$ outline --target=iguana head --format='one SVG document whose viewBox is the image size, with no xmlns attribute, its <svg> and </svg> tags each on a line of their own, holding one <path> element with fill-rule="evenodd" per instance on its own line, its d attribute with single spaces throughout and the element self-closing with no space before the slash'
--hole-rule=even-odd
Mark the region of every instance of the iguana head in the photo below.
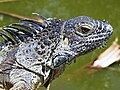
<svg viewBox="0 0 120 90">
<path fill-rule="evenodd" d="M 68 63 L 72 61 L 76 56 L 81 56 L 79 55 L 87 54 L 87 53 L 92 51 L 99 47 L 101 47 L 105 45 L 107 40 L 109 39 L 113 31 L 112 27 L 108 22 L 104 21 L 95 20 L 89 17 L 84 16 L 80 16 L 73 19 L 70 19 L 64 22 L 61 28 L 62 35 L 62 39 L 58 46 L 55 50 L 54 57 L 53 62 L 54 60 L 54 65 L 52 66 L 57 67 L 63 64 L 64 63 Z"/>
<path fill-rule="evenodd" d="M 70 46 L 71 50 L 80 55 L 85 54 L 88 52 L 89 52 L 97 48 L 98 47 L 104 46 L 106 42 L 110 37 L 113 31 L 113 29 L 111 25 L 106 21 L 103 21 L 95 20 L 89 17 L 84 16 L 80 16 L 73 19 L 70 19 L 65 22 L 63 26 L 64 32 L 64 36 L 66 37 L 63 37 L 68 39 L 68 45 Z"/>
</svg>

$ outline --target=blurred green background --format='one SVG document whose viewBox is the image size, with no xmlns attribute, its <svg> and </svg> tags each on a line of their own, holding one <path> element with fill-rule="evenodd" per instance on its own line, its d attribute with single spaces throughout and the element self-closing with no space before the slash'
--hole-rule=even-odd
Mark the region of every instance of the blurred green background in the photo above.
<svg viewBox="0 0 120 90">
<path fill-rule="evenodd" d="M 28 17 L 36 17 L 31 13 L 35 12 L 39 13 L 45 16 L 46 17 L 55 17 L 63 19 L 67 19 L 75 17 L 80 15 L 81 16 L 89 16 L 95 19 L 103 20 L 104 19 L 109 21 L 109 23 L 111 23 L 114 29 L 114 32 L 112 37 L 108 42 L 107 46 L 106 47 L 102 49 L 98 49 L 86 55 L 77 58 L 77 62 L 75 64 L 73 63 L 67 67 L 65 71 L 60 77 L 53 81 L 51 86 L 50 89 L 51 90 L 120 90 L 120 62 L 118 62 L 105 69 L 97 70 L 93 70 L 86 68 L 85 67 L 91 63 L 94 59 L 108 47 L 110 46 L 116 37 L 118 37 L 120 40 L 120 0 L 16 0 L 10 1 L 4 0 L 0 0 L 0 11 L 2 11 L 16 14 L 21 16 Z M 12 23 L 20 21 L 18 19 L 7 15 L 1 14 L 0 15 L 0 27 Z M 40 90 L 45 90 L 44 88 L 40 88 Z"/>
</svg>

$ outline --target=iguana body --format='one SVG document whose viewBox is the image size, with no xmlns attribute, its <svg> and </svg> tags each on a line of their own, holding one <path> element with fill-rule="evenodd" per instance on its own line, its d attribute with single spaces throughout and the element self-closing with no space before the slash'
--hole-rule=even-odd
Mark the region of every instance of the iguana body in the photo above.
<svg viewBox="0 0 120 90">
<path fill-rule="evenodd" d="M 98 47 L 103 46 L 106 41 L 108 40 L 112 33 L 112 29 L 111 25 L 104 21 L 92 20 L 94 19 L 84 16 L 80 16 L 73 19 L 66 20 L 66 21 L 58 19 L 51 18 L 47 19 L 39 15 L 41 19 L 43 19 L 44 23 L 39 22 L 35 20 L 27 19 L 22 20 L 20 23 L 14 24 L 1 28 L 0 36 L 1 40 L 0 47 L 1 45 L 0 58 L 0 82 L 4 87 L 6 90 L 10 89 L 11 90 L 34 90 L 38 88 L 39 86 L 43 86 L 47 87 L 51 81 L 57 77 L 64 71 L 65 67 L 66 64 L 72 62 L 72 60 L 78 56 L 86 54 L 92 51 Z"/>
</svg>

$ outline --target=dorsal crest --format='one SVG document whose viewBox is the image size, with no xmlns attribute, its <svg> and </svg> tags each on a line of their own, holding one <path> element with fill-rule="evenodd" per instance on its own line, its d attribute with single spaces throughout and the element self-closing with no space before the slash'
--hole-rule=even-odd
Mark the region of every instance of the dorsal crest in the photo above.
<svg viewBox="0 0 120 90">
<path fill-rule="evenodd" d="M 35 13 L 36 15 L 40 17 L 40 20 L 41 18 L 44 22 L 40 22 L 36 20 L 32 19 L 24 19 L 22 20 L 18 23 L 12 24 L 8 26 L 6 26 L 2 28 L 0 28 L 0 46 L 3 47 L 1 46 L 6 46 L 9 42 L 13 45 L 18 44 L 18 43 L 26 41 L 28 37 L 32 38 L 38 34 L 43 29 L 47 26 L 47 23 L 44 21 L 48 20 L 46 18 L 41 15 Z"/>
</svg>

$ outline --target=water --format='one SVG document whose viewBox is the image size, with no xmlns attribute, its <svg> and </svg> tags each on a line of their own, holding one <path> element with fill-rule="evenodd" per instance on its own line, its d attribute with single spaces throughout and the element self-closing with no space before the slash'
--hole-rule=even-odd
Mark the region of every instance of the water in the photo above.
<svg viewBox="0 0 120 90">
<path fill-rule="evenodd" d="M 30 13 L 36 12 L 41 14 L 45 16 L 46 17 L 55 17 L 59 18 L 64 19 L 72 18 L 80 15 L 83 16 L 89 16 L 95 19 L 103 20 L 104 19 L 109 21 L 112 25 L 114 29 L 114 32 L 112 37 L 109 41 L 107 47 L 106 47 L 103 49 L 99 49 L 84 56 L 77 58 L 77 63 L 73 63 L 66 68 L 66 70 L 59 78 L 52 82 L 51 88 L 49 89 L 54 90 L 119 90 L 120 88 L 120 84 L 119 86 L 120 80 L 120 67 L 119 62 L 112 65 L 108 68 L 100 70 L 91 70 L 87 68 L 83 68 L 85 67 L 89 64 L 102 52 L 109 46 L 110 46 L 114 39 L 117 37 L 120 39 L 120 14 L 120 0 L 15 0 L 17 1 L 0 3 L 0 11 L 3 11 L 17 14 L 22 16 L 29 17 L 36 17 Z M 2 26 L 7 25 L 11 23 L 18 22 L 18 19 L 10 17 L 11 16 L 1 15 L 0 16 L 0 26 Z M 45 90 L 44 88 L 40 88 L 40 90 Z"/>
</svg>

